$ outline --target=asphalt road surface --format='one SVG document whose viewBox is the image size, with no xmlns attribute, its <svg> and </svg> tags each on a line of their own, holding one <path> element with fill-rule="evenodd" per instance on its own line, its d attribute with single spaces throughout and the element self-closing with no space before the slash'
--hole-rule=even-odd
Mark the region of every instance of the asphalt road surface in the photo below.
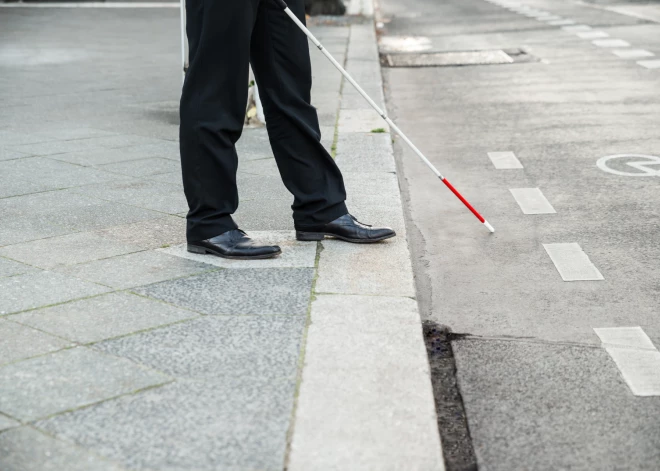
<svg viewBox="0 0 660 471">
<path fill-rule="evenodd" d="M 479 0 L 378 0 L 382 53 L 394 53 L 501 50 L 524 51 L 507 64 L 412 68 L 383 68 L 390 115 L 445 175 L 498 229 L 493 236 L 457 201 L 400 139 L 396 140 L 401 185 L 405 193 L 420 302 L 424 317 L 463 335 L 452 342 L 459 386 L 479 470 L 660 470 L 660 358 L 660 208 L 660 2 L 581 2 L 565 0 L 497 0 L 500 4 Z M 604 157 L 632 154 L 648 157 Z"/>
</svg>

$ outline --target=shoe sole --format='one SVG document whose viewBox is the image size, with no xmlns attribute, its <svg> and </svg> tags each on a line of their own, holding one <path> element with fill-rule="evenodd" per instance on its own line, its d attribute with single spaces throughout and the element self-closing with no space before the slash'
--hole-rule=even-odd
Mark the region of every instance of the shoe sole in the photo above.
<svg viewBox="0 0 660 471">
<path fill-rule="evenodd" d="M 388 239 L 395 237 L 396 235 L 395 233 L 378 238 L 374 239 L 355 239 L 349 238 L 334 234 L 328 233 L 306 232 L 296 231 L 296 239 L 300 241 L 319 241 L 324 240 L 326 236 L 332 238 L 339 239 L 347 242 L 361 244 L 367 244 L 376 243 Z"/>
<path fill-rule="evenodd" d="M 200 247 L 188 245 L 186 250 L 191 253 L 204 255 L 208 254 L 216 256 L 227 259 L 236 260 L 261 260 L 266 259 L 275 258 L 281 255 L 281 251 L 270 254 L 254 256 L 233 256 L 225 255 L 211 249 Z"/>
</svg>

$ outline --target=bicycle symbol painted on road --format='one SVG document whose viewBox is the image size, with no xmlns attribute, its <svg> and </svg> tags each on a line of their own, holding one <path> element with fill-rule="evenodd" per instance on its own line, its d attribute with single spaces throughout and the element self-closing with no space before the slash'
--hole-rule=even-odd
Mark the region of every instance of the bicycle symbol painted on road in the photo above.
<svg viewBox="0 0 660 471">
<path fill-rule="evenodd" d="M 597 162 L 597 167 L 606 172 L 621 176 L 640 177 L 660 177 L 660 157 L 650 155 L 636 154 L 621 154 L 602 157 Z M 617 168 L 624 168 L 627 166 L 637 171 L 632 171 L 618 170 L 609 165 L 614 163 L 617 159 L 629 159 L 624 163 L 620 163 Z"/>
</svg>

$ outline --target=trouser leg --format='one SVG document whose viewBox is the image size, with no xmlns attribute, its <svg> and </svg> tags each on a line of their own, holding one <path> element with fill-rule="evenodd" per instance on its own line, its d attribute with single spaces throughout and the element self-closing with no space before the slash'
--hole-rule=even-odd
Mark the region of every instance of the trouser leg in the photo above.
<svg viewBox="0 0 660 471">
<path fill-rule="evenodd" d="M 189 241 L 198 241 L 210 238 L 237 227 L 231 216 L 238 208 L 238 195 L 236 183 L 237 158 L 235 144 L 242 132 L 247 99 L 250 40 L 257 12 L 259 0 L 186 0 L 187 32 L 190 48 L 190 59 L 182 94 L 180 112 L 180 144 L 184 189 L 189 206 L 187 221 L 187 236 Z"/>
<path fill-rule="evenodd" d="M 312 82 L 308 43 L 306 36 L 278 6 L 273 0 L 260 0 L 251 42 L 251 60 L 264 110 L 270 142 L 284 184 L 294 196 L 293 211 L 294 222 L 298 226 L 310 225 L 329 222 L 347 213 L 345 204 L 346 194 L 341 173 L 334 161 L 320 142 L 320 130 L 316 109 L 310 105 L 310 94 Z M 289 0 L 287 5 L 304 22 L 304 0 Z"/>
</svg>

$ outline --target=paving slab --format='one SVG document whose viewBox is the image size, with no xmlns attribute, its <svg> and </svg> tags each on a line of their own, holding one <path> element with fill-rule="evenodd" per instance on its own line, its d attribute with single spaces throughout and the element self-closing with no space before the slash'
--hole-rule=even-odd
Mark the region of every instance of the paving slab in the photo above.
<svg viewBox="0 0 660 471">
<path fill-rule="evenodd" d="M 0 278 L 5 277 L 13 276 L 33 272 L 37 272 L 41 270 L 15 261 L 0 257 Z"/>
<path fill-rule="evenodd" d="M 178 149 L 175 149 L 167 142 L 156 144 L 150 144 L 110 149 L 106 148 L 96 148 L 82 151 L 66 153 L 49 156 L 53 159 L 67 162 L 78 165 L 89 166 L 98 166 L 115 163 L 130 161 L 135 159 L 155 157 L 170 158 L 174 155 L 178 155 Z"/>
<path fill-rule="evenodd" d="M 0 431 L 2 431 L 22 425 L 20 423 L 2 414 L 0 414 Z"/>
<path fill-rule="evenodd" d="M 147 158 L 108 164 L 98 166 L 99 169 L 109 172 L 121 174 L 134 177 L 145 177 L 172 172 L 181 172 L 181 168 L 180 163 L 172 160 L 156 157 Z"/>
<path fill-rule="evenodd" d="M 405 298 L 321 295 L 312 303 L 311 322 L 307 336 L 305 364 L 299 397 L 289 466 L 290 470 L 329 469 L 444 470 L 429 377 L 429 371 L 416 301 Z"/>
<path fill-rule="evenodd" d="M 275 380 L 279 378 L 295 379 L 297 372 L 297 363 L 306 321 L 305 316 L 205 316 L 198 319 L 172 325 L 149 331 L 96 344 L 94 348 L 113 355 L 124 357 L 176 377 L 213 381 L 224 378 L 255 378 Z"/>
<path fill-rule="evenodd" d="M 116 180 L 117 176 L 111 173 L 93 169 L 86 168 L 55 160 L 42 157 L 28 157 L 25 158 L 0 162 L 0 171 L 5 178 L 33 181 L 44 183 L 48 183 L 50 189 L 56 189 L 65 188 L 89 184 L 106 182 Z"/>
<path fill-rule="evenodd" d="M 82 127 L 72 127 L 65 124 L 51 125 L 44 128 L 40 128 L 32 133 L 34 135 L 38 137 L 42 136 L 49 139 L 65 141 L 71 140 L 86 139 L 96 137 L 112 136 L 117 134 L 116 133 L 98 129 Z"/>
<path fill-rule="evenodd" d="M 0 365 L 40 355 L 73 346 L 71 342 L 5 319 L 0 317 Z"/>
<path fill-rule="evenodd" d="M 355 172 L 363 173 L 372 172 L 395 172 L 396 170 L 392 148 L 391 137 L 388 133 L 376 134 L 348 133 L 339 135 L 337 143 L 336 158 L 337 164 L 345 175 Z"/>
<path fill-rule="evenodd" d="M 170 378 L 160 373 L 135 364 L 125 359 L 113 357 L 84 347 L 77 347 L 7 365 L 0 368 L 0 389 L 1 393 L 0 412 L 25 421 L 30 421 L 84 406 L 149 387 L 169 382 Z"/>
<path fill-rule="evenodd" d="M 250 237 L 259 243 L 279 245 L 283 253 L 277 258 L 262 260 L 232 260 L 210 255 L 193 254 L 187 251 L 187 244 L 161 249 L 160 252 L 224 268 L 273 268 L 314 267 L 317 253 L 317 244 L 297 241 L 293 231 L 250 231 Z"/>
<path fill-rule="evenodd" d="M 184 277 L 209 270 L 215 268 L 210 265 L 154 251 L 144 251 L 66 267 L 59 268 L 58 271 L 86 280 L 119 289 L 126 289 L 156 283 L 161 281 Z"/>
<path fill-rule="evenodd" d="M 10 430 L 0 435 L 0 468 L 4 471 L 60 471 L 65 469 L 69 471 L 126 471 L 122 467 L 72 444 L 57 440 L 31 427 L 26 426 Z"/>
<path fill-rule="evenodd" d="M 7 130 L 0 130 L 0 146 L 4 147 L 25 145 L 49 141 L 50 139 L 46 137 L 33 134 L 24 133 Z"/>
<path fill-rule="evenodd" d="M 36 273 L 30 273 L 0 279 L 0 291 L 2 295 L 0 299 L 0 315 L 8 314 L 36 308 L 100 294 L 110 291 L 107 287 L 84 281 L 59 273 L 45 271 Z"/>
<path fill-rule="evenodd" d="M 375 130 L 383 130 L 383 133 L 389 133 L 389 127 L 385 121 L 374 111 L 370 109 L 341 109 L 338 125 L 339 133 L 369 133 Z"/>
<path fill-rule="evenodd" d="M 167 216 L 162 218 L 154 219 L 128 224 L 114 226 L 96 231 L 96 233 L 104 238 L 131 245 L 138 246 L 144 249 L 156 249 L 185 242 L 185 238 L 186 219 L 175 216 Z"/>
<path fill-rule="evenodd" d="M 402 296 L 411 297 L 415 296 L 409 252 L 405 239 L 391 239 L 380 243 L 368 245 L 351 245 L 341 241 L 327 240 L 322 242 L 323 250 L 318 269 L 318 278 L 316 284 L 316 292 L 322 293 L 372 295 L 379 296 Z"/>
<path fill-rule="evenodd" d="M 76 233 L 7 246 L 0 249 L 0 255 L 27 264 L 45 269 L 51 269 L 59 266 L 70 265 L 111 257 L 128 253 L 140 251 L 140 247 L 129 245 L 104 238 L 94 233 Z"/>
<path fill-rule="evenodd" d="M 126 204 L 164 213 L 176 214 L 188 209 L 187 203 L 182 188 L 182 183 L 177 185 L 160 182 L 136 179 L 125 180 L 95 185 L 88 185 L 74 189 L 73 191 L 92 197 Z"/>
<path fill-rule="evenodd" d="M 64 439 L 76 442 L 131 469 L 216 471 L 256 469 L 268 471 L 278 471 L 283 468 L 286 445 L 286 435 L 293 407 L 295 382 L 290 380 L 257 380 L 250 378 L 217 378 L 216 382 L 183 381 L 147 391 L 136 396 L 128 396 L 38 422 L 37 426 Z"/>
<path fill-rule="evenodd" d="M 303 315 L 307 313 L 309 298 L 314 270 L 309 268 L 268 268 L 266 269 L 236 269 L 215 271 L 180 279 L 162 282 L 136 289 L 136 293 L 164 301 L 202 313 L 213 315 Z"/>
<path fill-rule="evenodd" d="M 23 153 L 39 156 L 46 156 L 70 152 L 83 151 L 94 148 L 99 146 L 90 139 L 84 139 L 82 140 L 71 140 L 67 141 L 53 140 L 46 142 L 42 142 L 29 144 L 19 145 L 11 148 Z"/>
<path fill-rule="evenodd" d="M 21 152 L 20 152 L 2 147 L 0 147 L 0 161 L 17 159 L 30 156 L 32 154 L 28 154 Z"/>
<path fill-rule="evenodd" d="M 2 176 L 0 179 L 0 198 L 5 198 L 52 190 L 52 185 L 48 182 L 41 182 L 16 179 L 9 176 Z"/>
<path fill-rule="evenodd" d="M 197 317 L 197 314 L 159 302 L 150 300 L 133 294 L 123 292 L 121 293 L 111 293 L 91 298 L 67 303 L 43 309 L 35 310 L 8 317 L 9 320 L 80 343 L 95 342 Z"/>
</svg>

